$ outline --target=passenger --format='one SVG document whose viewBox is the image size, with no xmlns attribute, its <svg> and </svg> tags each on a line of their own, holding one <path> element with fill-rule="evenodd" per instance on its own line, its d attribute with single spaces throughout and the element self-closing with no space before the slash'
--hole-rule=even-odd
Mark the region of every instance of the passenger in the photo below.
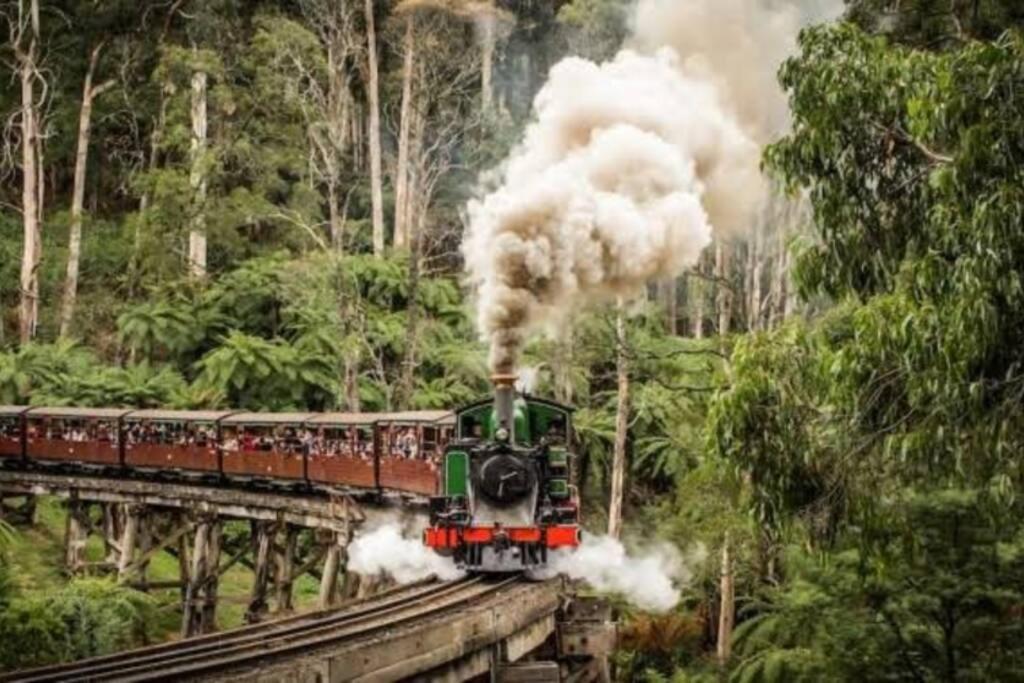
<svg viewBox="0 0 1024 683">
<path fill-rule="evenodd" d="M 238 439 L 233 436 L 230 436 L 224 441 L 223 448 L 226 452 L 237 452 L 239 448 L 239 443 Z"/>
</svg>

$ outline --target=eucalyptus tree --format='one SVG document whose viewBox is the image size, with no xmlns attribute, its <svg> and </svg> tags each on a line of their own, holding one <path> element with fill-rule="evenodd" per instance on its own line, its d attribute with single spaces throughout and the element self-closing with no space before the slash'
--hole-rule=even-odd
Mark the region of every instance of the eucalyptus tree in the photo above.
<svg viewBox="0 0 1024 683">
<path fill-rule="evenodd" d="M 15 58 L 15 69 L 21 86 L 20 126 L 21 149 L 23 248 L 20 282 L 19 339 L 23 345 L 35 337 L 39 316 L 39 269 L 41 260 L 43 201 L 43 108 L 45 104 L 47 85 L 40 62 L 44 47 L 39 0 L 20 0 L 4 8 L 4 19 L 7 26 L 8 42 Z"/>
<path fill-rule="evenodd" d="M 1024 42 L 1018 33 L 941 52 L 903 48 L 843 25 L 809 30 L 801 36 L 801 53 L 780 70 L 795 115 L 792 132 L 767 151 L 766 164 L 792 188 L 809 191 L 816 234 L 796 254 L 795 278 L 804 297 L 826 297 L 840 305 L 812 323 L 791 323 L 775 333 L 744 339 L 733 357 L 732 384 L 714 403 L 709 423 L 710 449 L 748 477 L 757 521 L 778 538 L 803 528 L 808 545 L 818 550 L 853 554 L 848 572 L 812 584 L 816 595 L 833 606 L 838 620 L 865 609 L 857 628 L 841 628 L 842 643 L 766 640 L 746 654 L 752 661 L 811 653 L 834 679 L 851 662 L 907 680 L 990 680 L 1004 677 L 1024 655 L 1014 641 L 1017 625 L 1006 618 L 1017 598 L 999 587 L 1019 585 L 1021 399 L 1024 255 L 1019 229 L 1024 203 L 1017 158 L 1024 146 L 1019 79 Z M 776 600 L 808 599 L 795 584 Z"/>
</svg>

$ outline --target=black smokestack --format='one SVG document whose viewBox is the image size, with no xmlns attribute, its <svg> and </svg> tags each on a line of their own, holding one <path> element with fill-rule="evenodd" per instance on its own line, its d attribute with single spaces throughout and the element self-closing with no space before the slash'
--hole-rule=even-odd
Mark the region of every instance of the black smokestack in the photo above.
<svg viewBox="0 0 1024 683">
<path fill-rule="evenodd" d="M 494 385 L 494 407 L 497 424 L 497 428 L 506 430 L 509 444 L 514 441 L 514 407 L 515 391 L 514 387 L 517 377 L 512 374 L 501 374 L 492 376 L 492 381 Z"/>
</svg>

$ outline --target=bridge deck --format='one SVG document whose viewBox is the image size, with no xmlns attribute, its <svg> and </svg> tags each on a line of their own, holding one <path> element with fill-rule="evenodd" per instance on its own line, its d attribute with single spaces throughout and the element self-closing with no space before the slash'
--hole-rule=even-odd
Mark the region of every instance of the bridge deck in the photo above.
<svg viewBox="0 0 1024 683">
<path fill-rule="evenodd" d="M 394 590 L 338 610 L 325 611 L 198 638 L 79 662 L 0 676 L 0 681 L 44 682 L 97 680 L 146 681 L 312 681 L 401 680 L 414 676 L 461 681 L 489 670 L 495 648 L 501 644 L 507 661 L 515 661 L 545 641 L 555 630 L 555 615 L 560 605 L 560 582 L 528 583 L 516 577 L 493 580 L 474 577 L 448 583 L 421 583 Z"/>
<path fill-rule="evenodd" d="M 50 495 L 104 503 L 125 503 L 185 509 L 216 514 L 220 516 L 283 522 L 307 528 L 320 528 L 340 531 L 346 528 L 346 514 L 349 524 L 362 521 L 365 516 L 373 516 L 372 505 L 388 506 L 398 504 L 415 507 L 425 505 L 425 498 L 416 495 L 380 493 L 374 489 L 345 488 L 295 491 L 250 485 L 246 486 L 231 482 L 215 483 L 166 478 L 156 479 L 111 476 L 85 470 L 42 471 L 38 470 L 0 469 L 0 496 Z M 352 505 L 357 500 L 365 505 Z"/>
</svg>

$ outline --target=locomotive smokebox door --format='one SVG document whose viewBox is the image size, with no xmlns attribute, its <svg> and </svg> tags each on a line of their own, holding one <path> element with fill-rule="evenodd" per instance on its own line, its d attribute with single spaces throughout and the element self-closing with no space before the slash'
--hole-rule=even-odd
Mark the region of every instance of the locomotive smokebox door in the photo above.
<svg viewBox="0 0 1024 683">
<path fill-rule="evenodd" d="M 523 500 L 534 491 L 537 479 L 532 462 L 523 457 L 505 453 L 488 457 L 479 464 L 475 463 L 475 481 L 479 487 L 479 492 L 493 504 L 502 507 L 513 505 Z"/>
</svg>

